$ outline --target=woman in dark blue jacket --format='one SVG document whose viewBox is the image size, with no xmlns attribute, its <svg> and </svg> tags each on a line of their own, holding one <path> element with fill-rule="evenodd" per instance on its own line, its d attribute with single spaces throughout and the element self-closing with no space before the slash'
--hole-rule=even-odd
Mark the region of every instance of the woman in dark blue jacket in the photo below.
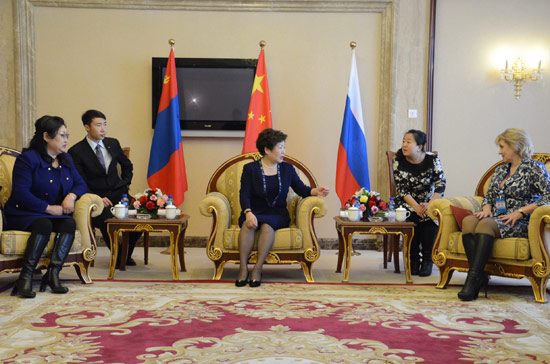
<svg viewBox="0 0 550 364">
<path fill-rule="evenodd" d="M 19 277 L 12 290 L 12 294 L 22 298 L 34 298 L 35 294 L 32 289 L 32 276 L 38 262 L 50 238 L 52 232 L 56 233 L 54 245 L 48 269 L 41 282 L 40 291 L 44 291 L 48 284 L 54 293 L 65 293 L 69 290 L 61 285 L 58 276 L 74 240 L 76 223 L 72 216 L 76 199 L 87 191 L 87 186 L 76 170 L 70 156 L 66 152 L 69 134 L 62 118 L 55 116 L 43 116 L 35 122 L 35 133 L 29 145 L 17 159 L 14 165 L 11 195 L 6 204 L 5 211 L 8 230 L 22 230 L 31 232 L 26 248 Z"/>
<path fill-rule="evenodd" d="M 248 257 L 254 246 L 256 232 L 259 231 L 257 261 L 250 275 L 250 287 L 260 286 L 262 266 L 274 242 L 275 230 L 288 227 L 290 223 L 290 217 L 287 209 L 286 198 L 290 187 L 300 196 L 305 197 L 318 195 L 326 197 L 330 190 L 325 187 L 311 188 L 303 184 L 291 164 L 284 162 L 286 133 L 268 128 L 259 134 L 256 143 L 258 150 L 263 157 L 259 160 L 245 165 L 241 177 L 240 202 L 242 210 L 239 220 L 241 228 L 239 236 L 240 271 L 235 284 L 239 287 L 246 285 L 249 278 L 248 265 Z"/>
</svg>

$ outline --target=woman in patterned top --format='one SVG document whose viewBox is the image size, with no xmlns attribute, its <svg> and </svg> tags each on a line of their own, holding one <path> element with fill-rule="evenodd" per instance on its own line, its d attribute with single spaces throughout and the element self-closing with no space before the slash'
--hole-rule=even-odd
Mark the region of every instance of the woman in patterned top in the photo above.
<svg viewBox="0 0 550 364">
<path fill-rule="evenodd" d="M 491 254 L 495 238 L 521 237 L 525 239 L 528 235 L 529 215 L 539 206 L 550 203 L 550 177 L 544 165 L 540 162 L 531 159 L 533 152 L 533 145 L 527 133 L 521 129 L 511 128 L 498 135 L 495 141 L 499 148 L 499 153 L 505 163 L 497 167 L 492 177 L 489 189 L 482 202 L 482 211 L 466 217 L 463 221 L 462 228 L 463 233 L 462 239 L 470 267 L 464 287 L 458 294 L 459 299 L 470 301 L 477 298 L 480 287 L 488 284 L 488 279 L 484 272 L 484 268 Z"/>
<path fill-rule="evenodd" d="M 425 152 L 426 134 L 422 131 L 411 129 L 404 136 L 401 149 L 397 151 L 393 164 L 393 169 L 396 187 L 396 204 L 405 208 L 412 213 L 407 220 L 416 223 L 415 232 L 410 249 L 411 275 L 430 276 L 432 271 L 432 261 L 431 254 L 438 228 L 428 215 L 428 205 L 430 201 L 442 197 L 445 191 L 446 181 L 440 161 L 437 155 Z M 419 253 L 422 252 L 422 260 Z"/>
</svg>

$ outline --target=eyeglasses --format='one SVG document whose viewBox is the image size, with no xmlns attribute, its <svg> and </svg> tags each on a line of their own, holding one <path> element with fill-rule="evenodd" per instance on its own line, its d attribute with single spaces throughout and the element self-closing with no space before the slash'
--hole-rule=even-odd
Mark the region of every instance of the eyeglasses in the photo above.
<svg viewBox="0 0 550 364">
<path fill-rule="evenodd" d="M 58 135 L 62 138 L 68 140 L 69 138 L 69 133 L 59 133 Z"/>
</svg>

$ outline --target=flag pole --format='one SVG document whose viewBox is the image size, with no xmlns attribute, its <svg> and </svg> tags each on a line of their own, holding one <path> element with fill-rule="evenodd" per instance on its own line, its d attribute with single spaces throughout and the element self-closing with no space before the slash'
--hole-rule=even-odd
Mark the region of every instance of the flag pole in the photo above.
<svg viewBox="0 0 550 364">
<path fill-rule="evenodd" d="M 175 44 L 175 40 L 173 39 L 169 39 L 168 44 L 169 42 L 170 47 L 171 47 L 173 48 Z"/>
<path fill-rule="evenodd" d="M 357 43 L 355 41 L 351 41 L 350 43 L 350 47 L 352 50 L 356 50 L 355 49 L 357 45 Z"/>
<path fill-rule="evenodd" d="M 259 43 L 260 48 L 262 49 L 266 46 L 266 42 L 263 40 L 262 39 Z"/>
</svg>

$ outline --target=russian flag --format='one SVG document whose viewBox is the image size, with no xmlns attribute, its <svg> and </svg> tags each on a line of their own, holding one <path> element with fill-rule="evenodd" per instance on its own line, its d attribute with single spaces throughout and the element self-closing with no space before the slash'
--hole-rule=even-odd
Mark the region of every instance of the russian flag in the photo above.
<svg viewBox="0 0 550 364">
<path fill-rule="evenodd" d="M 174 204 L 178 207 L 184 200 L 184 192 L 188 189 L 185 166 L 180 125 L 178 94 L 174 53 L 172 47 L 171 49 L 165 74 L 153 139 L 151 149 L 147 177 L 148 183 L 150 188 L 160 188 L 165 194 L 173 196 Z"/>
<path fill-rule="evenodd" d="M 342 207 L 356 191 L 363 187 L 368 190 L 370 190 L 367 149 L 364 128 L 359 84 L 355 54 L 355 49 L 352 52 L 352 60 L 348 91 L 338 152 L 336 179 L 336 192 L 341 202 Z"/>
</svg>

